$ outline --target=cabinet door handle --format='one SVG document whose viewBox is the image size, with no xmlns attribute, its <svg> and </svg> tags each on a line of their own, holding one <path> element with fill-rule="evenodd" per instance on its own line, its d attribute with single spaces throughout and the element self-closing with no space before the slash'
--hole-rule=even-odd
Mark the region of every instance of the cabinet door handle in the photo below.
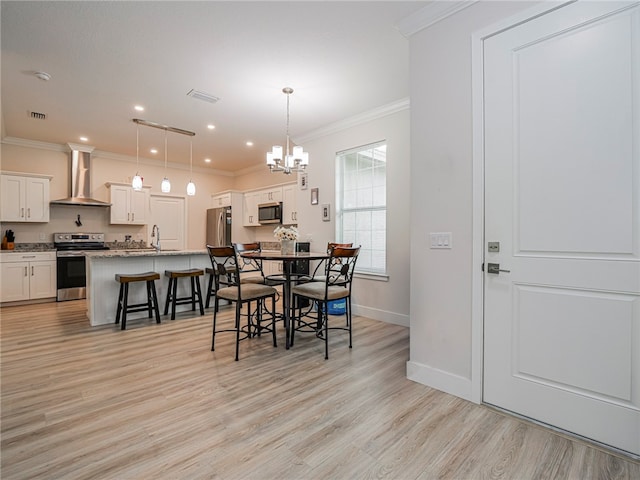
<svg viewBox="0 0 640 480">
<path fill-rule="evenodd" d="M 31 266 L 31 276 L 34 276 L 34 266 Z"/>
<path fill-rule="evenodd" d="M 25 217 L 25 213 L 24 208 L 21 208 L 21 213 L 20 217 L 23 218 Z"/>
<path fill-rule="evenodd" d="M 28 268 L 26 265 L 24 268 L 24 276 L 27 277 L 28 275 Z"/>
<path fill-rule="evenodd" d="M 135 221 L 135 213 L 131 213 L 131 220 L 132 222 Z"/>
<path fill-rule="evenodd" d="M 31 218 L 30 209 L 31 208 L 27 208 L 27 218 Z"/>
</svg>

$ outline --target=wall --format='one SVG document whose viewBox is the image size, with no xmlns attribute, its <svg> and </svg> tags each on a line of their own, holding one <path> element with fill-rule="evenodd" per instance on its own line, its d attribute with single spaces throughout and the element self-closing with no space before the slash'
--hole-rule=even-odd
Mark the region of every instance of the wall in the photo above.
<svg viewBox="0 0 640 480">
<path fill-rule="evenodd" d="M 131 235 L 134 240 L 147 240 L 151 229 L 144 226 L 109 225 L 109 208 L 93 207 L 54 206 L 50 210 L 50 222 L 46 224 L 3 223 L 2 231 L 9 228 L 15 231 L 17 242 L 39 242 L 41 233 L 45 235 L 45 241 L 52 242 L 54 232 L 94 231 L 105 232 L 107 241 L 123 241 L 125 235 Z M 50 196 L 52 200 L 67 197 L 69 193 L 69 161 L 68 148 L 62 145 L 40 144 L 36 142 L 21 141 L 24 145 L 5 143 L 1 145 L 2 163 L 0 167 L 3 171 L 11 171 L 52 175 L 50 186 Z M 202 249 L 205 243 L 205 210 L 211 206 L 211 194 L 233 188 L 233 177 L 209 173 L 205 169 L 193 168 L 193 180 L 196 185 L 196 196 L 186 197 L 186 185 L 191 177 L 187 166 L 169 164 L 166 173 L 172 184 L 172 194 L 184 194 L 187 199 L 187 249 Z M 129 183 L 136 170 L 135 159 L 96 151 L 92 156 L 91 188 L 93 198 L 109 202 L 109 192 L 105 182 L 120 182 Z M 165 174 L 164 163 L 141 159 L 139 170 L 144 179 L 144 185 L 151 185 L 151 193 L 160 193 L 160 183 Z M 81 214 L 82 228 L 74 224 L 78 214 Z"/>
<path fill-rule="evenodd" d="M 529 2 L 479 2 L 413 35 L 410 40 L 411 116 L 411 257 L 410 360 L 406 368 L 409 378 L 468 399 L 472 399 L 472 353 L 471 330 L 472 297 L 471 284 L 472 270 L 481 266 L 472 264 L 472 133 L 472 77 L 471 35 L 478 30 L 531 7 Z M 432 250 L 426 247 L 430 232 L 453 232 L 452 250 Z"/>
<path fill-rule="evenodd" d="M 311 240 L 312 250 L 324 250 L 328 241 L 335 241 L 335 158 L 337 152 L 386 139 L 388 164 L 387 175 L 387 258 L 388 280 L 384 281 L 359 278 L 354 283 L 353 301 L 355 313 L 371 318 L 407 326 L 409 325 L 409 232 L 410 228 L 409 213 L 409 159 L 409 111 L 406 105 L 404 109 L 331 133 L 320 136 L 310 135 L 303 139 L 298 139 L 310 156 L 310 164 L 308 168 L 308 190 L 298 190 L 297 203 L 301 240 Z M 331 204 L 331 222 L 322 221 L 321 210 L 322 204 Z M 310 192 L 312 188 L 319 188 L 319 205 L 310 205 Z"/>
</svg>

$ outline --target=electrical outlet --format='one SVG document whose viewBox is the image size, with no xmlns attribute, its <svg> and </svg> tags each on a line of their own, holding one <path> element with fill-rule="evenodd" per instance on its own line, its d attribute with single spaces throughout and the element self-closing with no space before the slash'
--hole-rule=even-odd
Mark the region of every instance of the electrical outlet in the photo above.
<svg viewBox="0 0 640 480">
<path fill-rule="evenodd" d="M 39 241 L 44 241 L 46 240 L 46 236 L 45 233 L 39 233 Z"/>
</svg>

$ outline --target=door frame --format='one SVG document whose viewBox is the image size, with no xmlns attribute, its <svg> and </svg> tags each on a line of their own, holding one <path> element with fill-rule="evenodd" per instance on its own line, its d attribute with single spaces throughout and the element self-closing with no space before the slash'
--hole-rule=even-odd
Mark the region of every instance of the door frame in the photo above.
<svg viewBox="0 0 640 480">
<path fill-rule="evenodd" d="M 485 189 L 484 180 L 484 80 L 483 76 L 484 68 L 483 46 L 485 39 L 561 8 L 577 0 L 562 2 L 546 2 L 523 11 L 477 31 L 472 34 L 471 41 L 472 71 L 472 229 L 472 288 L 471 323 L 471 401 L 479 404 L 483 402 L 484 346 L 484 274 L 482 267 L 484 260 L 485 229 L 484 204 Z"/>
</svg>

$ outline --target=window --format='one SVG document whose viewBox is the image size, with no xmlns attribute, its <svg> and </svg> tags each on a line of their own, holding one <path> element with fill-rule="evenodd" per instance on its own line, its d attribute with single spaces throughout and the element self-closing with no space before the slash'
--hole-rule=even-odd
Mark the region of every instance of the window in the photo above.
<svg viewBox="0 0 640 480">
<path fill-rule="evenodd" d="M 336 237 L 339 242 L 353 242 L 354 246 L 362 246 L 355 269 L 359 272 L 377 274 L 386 274 L 386 142 L 376 143 L 337 153 L 336 220 Z"/>
</svg>

